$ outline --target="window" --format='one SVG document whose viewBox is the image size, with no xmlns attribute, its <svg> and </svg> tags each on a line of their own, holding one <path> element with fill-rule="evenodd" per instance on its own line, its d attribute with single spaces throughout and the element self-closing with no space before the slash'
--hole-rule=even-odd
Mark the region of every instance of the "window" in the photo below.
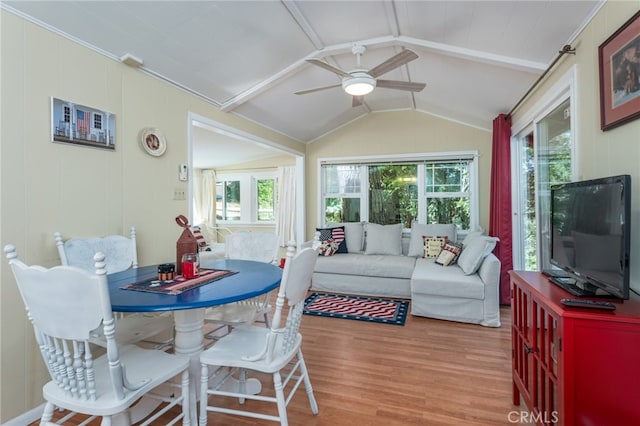
<svg viewBox="0 0 640 426">
<path fill-rule="evenodd" d="M 357 165 L 328 165 L 322 169 L 325 177 L 324 181 L 325 187 L 324 202 L 324 207 L 325 215 L 324 222 L 357 222 L 361 220 L 360 206 L 361 192 L 361 167 Z"/>
<path fill-rule="evenodd" d="M 99 130 L 102 129 L 102 118 L 103 118 L 101 114 L 94 113 L 93 115 L 94 121 L 93 126 L 94 128 Z"/>
<path fill-rule="evenodd" d="M 216 221 L 252 224 L 262 223 L 267 224 L 273 224 L 276 216 L 277 179 L 275 173 L 251 173 L 218 174 L 218 180 L 216 184 Z"/>
<path fill-rule="evenodd" d="M 241 217 L 240 182 L 239 180 L 226 180 L 216 182 L 216 218 L 220 221 L 239 221 Z"/>
<path fill-rule="evenodd" d="M 63 121 L 66 123 L 70 123 L 71 119 L 71 110 L 69 106 L 64 106 L 63 109 Z"/>
<path fill-rule="evenodd" d="M 257 219 L 258 222 L 273 222 L 275 219 L 275 199 L 276 187 L 275 185 L 276 179 L 272 178 L 265 178 L 261 179 L 256 179 L 256 191 Z"/>
<path fill-rule="evenodd" d="M 570 102 L 568 98 L 533 124 L 536 127 L 528 127 L 525 132 L 515 138 L 518 150 L 517 155 L 522 158 L 518 175 L 519 181 L 518 190 L 514 192 L 517 201 L 516 205 L 516 227 L 514 233 L 517 250 L 513 260 L 517 262 L 517 267 L 526 270 L 549 270 L 553 268 L 549 261 L 550 251 L 550 188 L 556 184 L 572 181 L 572 147 Z"/>
<path fill-rule="evenodd" d="M 322 160 L 320 165 L 322 188 L 321 216 L 320 221 L 324 226 L 329 222 L 349 222 L 366 221 L 382 224 L 403 223 L 405 228 L 410 228 L 412 221 L 416 220 L 421 223 L 455 223 L 461 231 L 477 227 L 478 219 L 477 197 L 473 189 L 477 187 L 476 153 L 450 153 L 439 156 L 417 155 L 413 160 L 402 157 L 401 161 L 396 158 L 367 162 L 362 159 L 355 159 L 350 164 L 341 159 L 339 164 L 331 164 L 333 160 Z"/>
<path fill-rule="evenodd" d="M 427 213 L 427 223 L 455 223 L 459 229 L 470 229 L 470 178 L 468 161 L 460 161 L 458 162 L 433 162 L 425 164 L 426 179 L 425 194 Z"/>
</svg>

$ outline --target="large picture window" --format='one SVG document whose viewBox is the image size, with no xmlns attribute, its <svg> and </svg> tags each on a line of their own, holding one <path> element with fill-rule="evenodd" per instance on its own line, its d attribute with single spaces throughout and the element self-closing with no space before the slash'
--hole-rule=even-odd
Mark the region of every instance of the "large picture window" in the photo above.
<svg viewBox="0 0 640 426">
<path fill-rule="evenodd" d="M 455 223 L 461 231 L 477 228 L 478 220 L 477 195 L 477 154 L 466 152 L 435 155 L 417 155 L 411 159 L 405 156 L 380 159 L 357 158 L 351 159 L 325 159 L 320 161 L 321 181 L 321 210 L 320 221 L 323 226 L 330 222 L 351 222 L 366 221 L 382 224 L 403 223 L 405 228 L 410 228 L 413 221 L 424 223 Z"/>
</svg>

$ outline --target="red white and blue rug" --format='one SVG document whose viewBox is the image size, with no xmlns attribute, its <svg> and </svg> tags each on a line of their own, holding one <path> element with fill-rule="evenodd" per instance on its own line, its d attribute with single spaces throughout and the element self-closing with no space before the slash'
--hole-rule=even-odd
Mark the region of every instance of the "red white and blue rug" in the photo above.
<svg viewBox="0 0 640 426">
<path fill-rule="evenodd" d="M 327 317 L 357 320 L 398 325 L 404 325 L 407 314 L 409 302 L 401 300 L 366 297 L 341 295 L 318 293 L 313 293 L 305 299 L 304 314 Z"/>
</svg>

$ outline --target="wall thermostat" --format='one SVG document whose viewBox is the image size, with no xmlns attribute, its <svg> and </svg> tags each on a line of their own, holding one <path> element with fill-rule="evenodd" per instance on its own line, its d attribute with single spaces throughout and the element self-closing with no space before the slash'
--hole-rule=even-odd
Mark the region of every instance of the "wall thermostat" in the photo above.
<svg viewBox="0 0 640 426">
<path fill-rule="evenodd" d="M 188 169 L 186 164 L 180 164 L 179 167 L 179 180 L 182 181 L 187 181 L 188 179 Z"/>
</svg>

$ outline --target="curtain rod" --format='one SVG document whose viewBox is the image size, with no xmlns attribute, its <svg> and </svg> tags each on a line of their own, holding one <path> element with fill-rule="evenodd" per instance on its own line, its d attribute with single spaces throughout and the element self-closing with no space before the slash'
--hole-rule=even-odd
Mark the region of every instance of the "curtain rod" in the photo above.
<svg viewBox="0 0 640 426">
<path fill-rule="evenodd" d="M 511 117 L 512 114 L 528 96 L 555 65 L 561 57 L 566 54 L 570 54 L 575 55 L 575 48 L 573 48 L 568 44 L 563 46 L 562 50 L 558 51 L 558 56 L 554 60 L 549 66 L 540 76 L 533 84 L 516 104 L 509 112 L 505 117 Z"/>
</svg>

